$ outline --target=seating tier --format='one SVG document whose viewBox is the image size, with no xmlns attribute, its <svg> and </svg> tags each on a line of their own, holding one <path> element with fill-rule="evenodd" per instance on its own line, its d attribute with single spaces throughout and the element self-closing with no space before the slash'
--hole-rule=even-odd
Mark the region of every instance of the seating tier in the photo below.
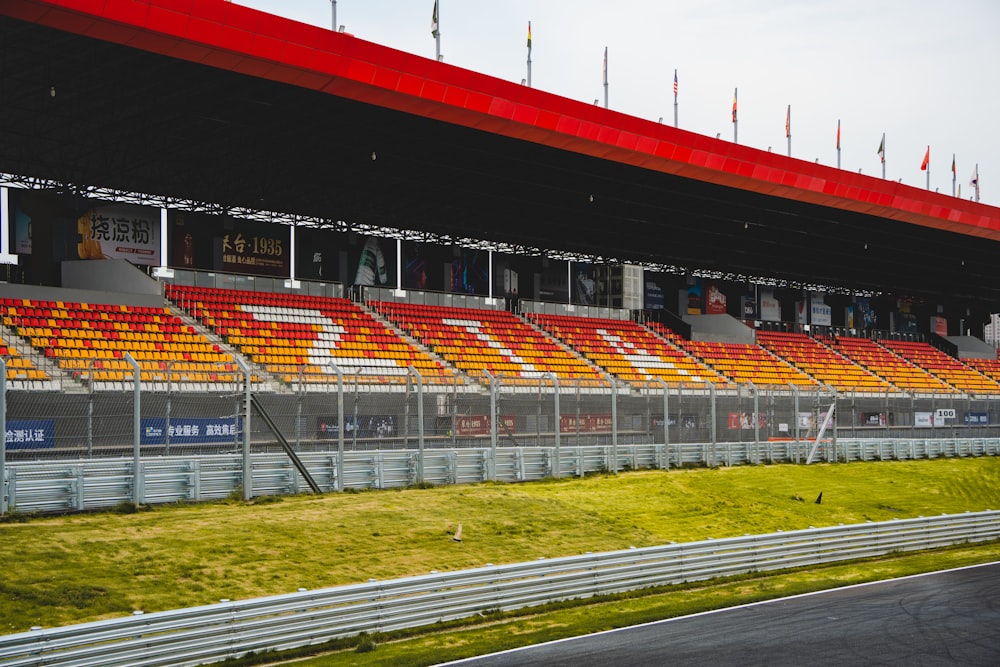
<svg viewBox="0 0 1000 667">
<path fill-rule="evenodd" d="M 553 373 L 560 379 L 597 384 L 601 379 L 600 372 L 572 354 L 516 316 L 507 311 L 438 306 L 416 305 L 392 302 L 371 302 L 370 306 L 459 369 L 475 377 L 483 377 L 483 371 L 503 376 L 506 383 L 512 379 L 537 380 Z"/>
<path fill-rule="evenodd" d="M 450 375 L 441 364 L 410 344 L 348 299 L 306 295 L 253 292 L 215 288 L 170 286 L 168 296 L 249 359 L 286 382 L 308 381 L 329 382 L 335 377 L 334 364 L 347 376 L 365 376 L 404 381 L 410 365 L 430 381 Z"/>
<path fill-rule="evenodd" d="M 703 382 L 724 383 L 725 379 L 663 338 L 634 321 L 531 313 L 526 317 L 597 365 L 619 378 L 634 384 L 646 384 L 660 380 L 673 384 Z"/>
</svg>

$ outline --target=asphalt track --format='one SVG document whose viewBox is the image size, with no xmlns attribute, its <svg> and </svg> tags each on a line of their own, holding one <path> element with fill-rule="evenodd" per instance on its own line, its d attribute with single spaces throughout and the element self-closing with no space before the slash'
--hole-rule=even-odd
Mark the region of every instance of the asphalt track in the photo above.
<svg viewBox="0 0 1000 667">
<path fill-rule="evenodd" d="M 449 663 L 465 667 L 552 666 L 590 667 L 688 665 L 753 665 L 811 667 L 829 665 L 1000 666 L 1000 563 L 989 564 L 848 587 L 699 614 L 570 639 Z"/>
</svg>

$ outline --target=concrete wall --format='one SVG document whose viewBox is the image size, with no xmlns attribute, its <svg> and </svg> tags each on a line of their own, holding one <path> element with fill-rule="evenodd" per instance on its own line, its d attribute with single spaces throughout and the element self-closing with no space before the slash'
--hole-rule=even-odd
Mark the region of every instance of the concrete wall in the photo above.
<svg viewBox="0 0 1000 667">
<path fill-rule="evenodd" d="M 716 315 L 685 315 L 682 319 L 691 326 L 691 339 L 697 341 L 722 342 L 751 344 L 755 343 L 755 335 L 753 330 L 732 316 L 723 314 Z"/>
</svg>

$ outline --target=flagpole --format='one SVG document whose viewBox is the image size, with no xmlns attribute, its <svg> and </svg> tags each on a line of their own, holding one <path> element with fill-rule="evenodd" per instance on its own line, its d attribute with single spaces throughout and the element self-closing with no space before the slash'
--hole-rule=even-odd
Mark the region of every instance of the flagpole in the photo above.
<svg viewBox="0 0 1000 667">
<path fill-rule="evenodd" d="M 975 183 L 974 187 L 975 195 L 975 201 L 978 202 L 980 201 L 980 190 L 978 168 L 978 163 L 976 163 L 975 168 Z"/>
<path fill-rule="evenodd" d="M 881 161 L 882 171 L 882 178 L 885 179 L 886 177 L 885 152 L 885 133 L 883 133 L 879 153 Z"/>
<path fill-rule="evenodd" d="M 840 169 L 841 167 L 841 122 L 838 118 L 837 135 L 837 141 L 836 145 L 837 151 L 837 168 Z"/>
<path fill-rule="evenodd" d="M 673 92 L 674 96 L 674 128 L 678 127 L 678 85 L 677 70 L 675 67 L 674 76 Z"/>
<path fill-rule="evenodd" d="M 956 196 L 957 176 L 957 172 L 955 155 L 953 152 L 953 157 L 952 170 L 953 174 L 952 185 L 952 197 Z"/>
<path fill-rule="evenodd" d="M 930 188 L 930 174 L 931 168 L 930 170 L 929 149 L 929 145 L 925 154 L 926 172 L 926 189 L 929 190 Z"/>
<path fill-rule="evenodd" d="M 531 67 L 532 62 L 531 59 L 532 42 L 531 27 L 531 20 L 528 23 L 528 35 L 527 46 L 528 50 L 527 59 L 527 86 L 532 88 Z"/>
<path fill-rule="evenodd" d="M 332 30 L 337 31 L 337 0 L 331 0 L 332 10 Z"/>
<path fill-rule="evenodd" d="M 790 158 L 792 155 L 792 147 L 790 125 L 790 118 L 791 110 L 790 103 L 787 108 L 786 119 L 786 127 L 787 149 L 787 153 Z"/>
<path fill-rule="evenodd" d="M 606 45 L 604 55 L 604 66 L 603 70 L 604 82 L 603 81 L 604 89 L 604 106 L 607 110 L 609 106 L 609 101 L 608 92 L 609 88 L 608 79 L 608 48 Z"/>
<path fill-rule="evenodd" d="M 435 38 L 435 61 L 441 61 L 440 38 L 439 4 L 439 0 L 435 0 L 432 21 L 432 33 Z"/>
<path fill-rule="evenodd" d="M 738 129 L 737 106 L 737 98 L 738 88 L 734 88 L 734 96 L 732 112 L 732 118 L 734 133 L 734 143 L 738 143 Z"/>
</svg>

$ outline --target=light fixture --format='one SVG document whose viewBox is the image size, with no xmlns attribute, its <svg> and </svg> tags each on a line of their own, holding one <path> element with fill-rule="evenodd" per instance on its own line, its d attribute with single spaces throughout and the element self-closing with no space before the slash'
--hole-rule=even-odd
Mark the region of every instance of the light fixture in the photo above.
<svg viewBox="0 0 1000 667">
<path fill-rule="evenodd" d="M 371 156 L 370 156 L 372 161 L 374 161 L 377 159 L 377 155 L 375 151 L 372 151 Z"/>
<path fill-rule="evenodd" d="M 56 95 L 56 91 L 55 86 L 51 86 L 50 89 L 50 97 L 54 98 Z"/>
</svg>

